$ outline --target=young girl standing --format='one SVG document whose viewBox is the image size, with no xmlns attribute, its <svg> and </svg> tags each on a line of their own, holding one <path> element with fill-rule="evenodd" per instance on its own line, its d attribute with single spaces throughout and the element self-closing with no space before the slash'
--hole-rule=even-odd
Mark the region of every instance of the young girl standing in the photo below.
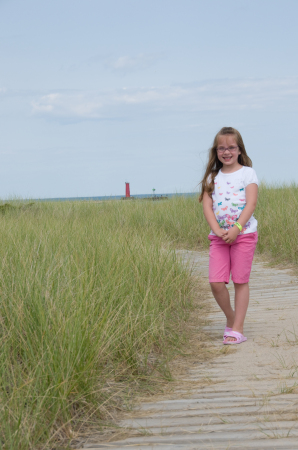
<svg viewBox="0 0 298 450">
<path fill-rule="evenodd" d="M 246 152 L 242 138 L 239 132 L 231 127 L 224 127 L 216 135 L 209 155 L 209 159 L 204 177 L 202 181 L 202 190 L 199 201 L 203 203 L 203 209 L 205 217 L 211 229 L 208 239 L 210 240 L 209 263 L 209 280 L 212 292 L 218 304 L 226 316 L 227 321 L 224 336 L 223 344 L 239 344 L 247 340 L 243 333 L 243 327 L 249 301 L 249 288 L 248 284 L 254 253 L 258 239 L 257 230 L 257 221 L 253 215 L 257 202 L 258 186 L 258 180 L 255 172 L 252 168 L 252 163 Z M 235 311 L 231 306 L 229 293 L 226 287 L 230 278 L 231 272 L 235 290 Z"/>
</svg>

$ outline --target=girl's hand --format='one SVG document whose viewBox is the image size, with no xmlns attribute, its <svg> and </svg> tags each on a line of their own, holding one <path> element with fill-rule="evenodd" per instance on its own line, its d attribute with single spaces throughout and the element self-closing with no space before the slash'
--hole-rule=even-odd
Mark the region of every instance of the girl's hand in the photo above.
<svg viewBox="0 0 298 450">
<path fill-rule="evenodd" d="M 223 238 L 227 235 L 228 231 L 220 228 L 216 229 L 214 232 L 216 235 L 217 236 L 223 239 L 225 239 Z"/>
<path fill-rule="evenodd" d="M 226 232 L 228 233 L 221 238 L 227 243 L 230 244 L 235 241 L 240 232 L 239 228 L 235 225 Z"/>
<path fill-rule="evenodd" d="M 217 236 L 221 238 L 227 234 L 227 230 L 222 229 L 220 228 L 215 216 L 213 209 L 213 202 L 212 200 L 207 193 L 208 192 L 204 192 L 203 199 L 203 209 L 204 215 L 211 229 L 215 234 Z"/>
</svg>

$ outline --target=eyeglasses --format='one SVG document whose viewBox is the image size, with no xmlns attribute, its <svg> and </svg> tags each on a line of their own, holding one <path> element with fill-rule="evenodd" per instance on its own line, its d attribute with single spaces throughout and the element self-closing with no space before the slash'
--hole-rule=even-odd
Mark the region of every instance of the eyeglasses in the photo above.
<svg viewBox="0 0 298 450">
<path fill-rule="evenodd" d="M 229 150 L 231 152 L 235 152 L 237 150 L 238 146 L 231 146 L 229 147 L 218 147 L 217 150 L 219 153 L 223 153 L 227 150 Z"/>
</svg>

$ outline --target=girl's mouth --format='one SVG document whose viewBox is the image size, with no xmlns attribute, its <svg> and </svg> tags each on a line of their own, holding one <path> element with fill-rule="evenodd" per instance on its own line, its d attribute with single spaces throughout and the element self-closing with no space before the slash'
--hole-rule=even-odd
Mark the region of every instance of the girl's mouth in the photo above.
<svg viewBox="0 0 298 450">
<path fill-rule="evenodd" d="M 227 161 L 231 160 L 232 156 L 227 156 L 223 157 L 224 160 Z"/>
</svg>

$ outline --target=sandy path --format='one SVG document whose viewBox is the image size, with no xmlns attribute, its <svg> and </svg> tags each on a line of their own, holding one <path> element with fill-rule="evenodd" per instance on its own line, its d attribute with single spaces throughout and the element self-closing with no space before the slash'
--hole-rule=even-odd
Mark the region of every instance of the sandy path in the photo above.
<svg viewBox="0 0 298 450">
<path fill-rule="evenodd" d="M 253 267 L 250 284 L 250 305 L 247 316 L 245 331 L 248 341 L 235 347 L 235 351 L 219 357 L 208 363 L 193 365 L 188 372 L 188 380 L 196 380 L 210 378 L 213 382 L 207 386 L 193 389 L 189 397 L 182 396 L 155 403 L 146 403 L 141 405 L 139 416 L 135 413 L 133 418 L 125 421 L 120 425 L 139 429 L 143 435 L 116 442 L 106 443 L 85 443 L 83 448 L 96 449 L 153 449 L 157 450 L 200 449 L 287 449 L 298 450 L 298 391 L 295 387 L 298 382 L 298 278 L 292 275 L 290 271 L 267 267 L 261 261 L 255 260 Z M 182 252 L 182 257 L 194 264 L 197 272 L 203 277 L 207 277 L 208 267 L 208 255 L 204 252 Z M 208 328 L 214 334 L 216 345 L 220 346 L 224 325 L 222 313 L 216 307 L 211 315 L 211 324 Z M 231 295 L 233 290 L 230 282 Z"/>
</svg>

